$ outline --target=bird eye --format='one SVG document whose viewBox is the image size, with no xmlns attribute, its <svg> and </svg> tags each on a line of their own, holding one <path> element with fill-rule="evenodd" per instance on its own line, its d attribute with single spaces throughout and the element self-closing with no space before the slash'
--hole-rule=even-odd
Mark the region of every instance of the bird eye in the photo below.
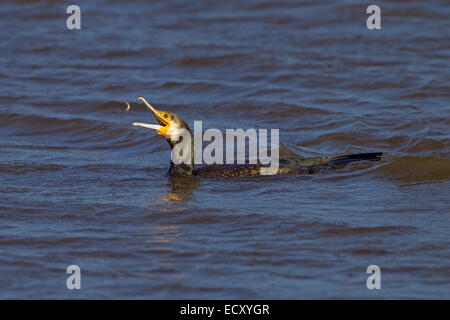
<svg viewBox="0 0 450 320">
<path fill-rule="evenodd" d="M 164 114 L 164 118 L 168 118 L 168 114 L 166 114 L 168 113 Z"/>
</svg>

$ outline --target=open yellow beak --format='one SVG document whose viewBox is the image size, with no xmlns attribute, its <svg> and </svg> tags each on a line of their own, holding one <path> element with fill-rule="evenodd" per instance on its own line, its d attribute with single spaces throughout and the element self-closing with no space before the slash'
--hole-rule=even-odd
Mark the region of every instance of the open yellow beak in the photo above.
<svg viewBox="0 0 450 320">
<path fill-rule="evenodd" d="M 155 130 L 157 133 L 163 135 L 167 133 L 170 127 L 170 124 L 167 112 L 160 111 L 156 109 L 147 102 L 144 97 L 139 97 L 138 100 L 140 100 L 144 102 L 144 103 L 147 107 L 152 113 L 156 119 L 158 121 L 159 125 L 153 124 L 149 124 L 137 122 L 133 122 L 132 125 L 137 126 L 139 126 Z"/>
</svg>

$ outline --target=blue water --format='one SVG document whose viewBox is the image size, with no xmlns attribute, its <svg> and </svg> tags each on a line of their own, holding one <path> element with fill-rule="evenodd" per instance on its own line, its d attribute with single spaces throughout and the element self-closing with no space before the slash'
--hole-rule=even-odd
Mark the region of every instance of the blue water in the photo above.
<svg viewBox="0 0 450 320">
<path fill-rule="evenodd" d="M 445 2 L 381 1 L 382 30 L 366 29 L 366 3 L 354 1 L 228 1 L 224 2 L 152 1 L 77 1 L 82 13 L 81 30 L 68 31 L 66 27 L 66 3 L 55 1 L 7 1 L 0 5 L 0 266 L 0 298 L 5 299 L 119 299 L 264 299 L 347 298 L 406 299 L 450 298 L 449 193 L 450 186 L 449 29 L 449 7 Z M 170 158 L 169 145 L 152 131 L 130 126 L 135 121 L 154 123 L 153 116 L 135 99 L 142 95 L 160 109 L 178 113 L 192 128 L 194 120 L 202 120 L 205 128 L 279 128 L 281 142 L 304 156 L 322 156 L 381 151 L 385 153 L 381 162 L 359 163 L 337 170 L 310 175 L 220 179 L 171 179 L 165 175 Z M 66 268 L 74 263 L 81 268 L 81 290 L 68 290 Z M 373 263 L 381 268 L 381 290 L 368 290 L 366 268 Z M 126 112 L 123 100 L 132 102 L 131 111 Z"/>
</svg>

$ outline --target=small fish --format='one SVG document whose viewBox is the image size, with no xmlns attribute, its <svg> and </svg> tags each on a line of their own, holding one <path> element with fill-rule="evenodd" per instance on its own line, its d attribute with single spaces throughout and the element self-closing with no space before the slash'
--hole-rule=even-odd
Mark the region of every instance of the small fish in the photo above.
<svg viewBox="0 0 450 320">
<path fill-rule="evenodd" d="M 126 111 L 129 111 L 131 108 L 130 103 L 126 101 L 122 101 L 126 104 Z"/>
</svg>

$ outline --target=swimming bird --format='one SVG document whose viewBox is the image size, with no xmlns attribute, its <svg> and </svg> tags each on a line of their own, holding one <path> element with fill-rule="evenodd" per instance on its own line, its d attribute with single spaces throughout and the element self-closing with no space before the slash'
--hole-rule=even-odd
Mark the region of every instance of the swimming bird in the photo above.
<svg viewBox="0 0 450 320">
<path fill-rule="evenodd" d="M 191 145 L 190 160 L 184 162 L 176 165 L 171 159 L 168 172 L 170 176 L 184 176 L 217 177 L 252 176 L 257 176 L 261 175 L 261 168 L 269 166 L 262 164 L 223 164 L 205 165 L 198 168 L 194 167 L 194 139 L 192 131 L 184 120 L 178 115 L 172 112 L 162 111 L 155 108 L 147 102 L 145 98 L 139 96 L 138 100 L 141 100 L 152 113 L 159 124 L 150 124 L 138 122 L 133 122 L 132 125 L 151 129 L 166 139 L 172 149 L 176 147 L 182 140 L 181 131 L 188 132 L 191 137 Z M 323 157 L 305 158 L 290 150 L 280 143 L 279 167 L 276 174 L 303 174 L 313 173 L 357 161 L 377 161 L 381 159 L 382 152 L 353 154 L 327 158 Z"/>
</svg>

